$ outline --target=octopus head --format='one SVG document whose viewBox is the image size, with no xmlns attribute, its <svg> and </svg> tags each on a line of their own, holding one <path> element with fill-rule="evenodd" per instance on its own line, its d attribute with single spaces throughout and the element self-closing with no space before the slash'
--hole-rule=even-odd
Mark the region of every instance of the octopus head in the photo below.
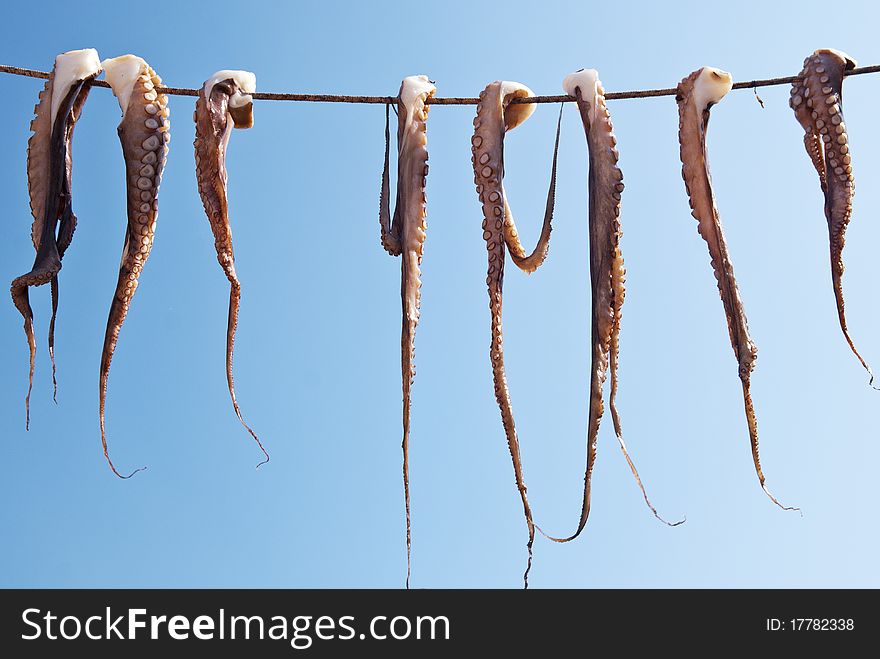
<svg viewBox="0 0 880 659">
<path fill-rule="evenodd" d="M 526 86 L 517 82 L 504 81 L 501 84 L 500 96 L 504 107 L 504 116 L 505 130 L 510 130 L 523 123 L 532 115 L 535 110 L 535 103 L 511 103 L 512 99 L 535 97 L 534 92 Z"/>
<path fill-rule="evenodd" d="M 105 60 L 100 64 L 105 73 L 105 79 L 110 86 L 119 103 L 124 117 L 126 113 L 134 86 L 142 72 L 147 69 L 146 63 L 142 58 L 128 54 Z"/>
<path fill-rule="evenodd" d="M 601 83 L 598 77 L 598 71 L 594 69 L 581 69 L 565 77 L 562 84 L 563 89 L 567 95 L 577 98 L 577 92 L 580 91 L 581 97 L 589 107 L 589 113 L 591 122 L 595 119 L 596 99 Z"/>
<path fill-rule="evenodd" d="M 693 96 L 697 109 L 701 111 L 706 111 L 721 100 L 732 88 L 733 84 L 732 74 L 713 67 L 703 67 L 694 82 Z"/>
<path fill-rule="evenodd" d="M 816 55 L 829 54 L 840 60 L 843 64 L 845 70 L 851 70 L 857 67 L 857 61 L 844 52 L 836 49 L 820 49 L 816 51 Z"/>
<path fill-rule="evenodd" d="M 228 96 L 227 110 L 233 122 L 234 127 L 244 129 L 252 127 L 254 123 L 253 110 L 253 99 L 252 95 L 256 90 L 256 76 L 252 72 L 237 70 L 223 70 L 217 72 L 204 83 L 204 94 L 206 99 L 210 99 L 212 92 L 216 88 Z"/>
<path fill-rule="evenodd" d="M 97 76 L 101 71 L 101 64 L 96 49 L 88 49 L 69 51 L 56 56 L 54 68 L 55 75 L 54 90 L 52 95 L 51 118 L 53 123 L 62 102 L 69 90 L 77 81 Z"/>
<path fill-rule="evenodd" d="M 436 92 L 436 88 L 432 81 L 425 75 L 414 75 L 403 78 L 399 94 L 401 104 L 410 112 L 419 98 L 424 102 L 428 98 L 432 97 Z"/>
</svg>

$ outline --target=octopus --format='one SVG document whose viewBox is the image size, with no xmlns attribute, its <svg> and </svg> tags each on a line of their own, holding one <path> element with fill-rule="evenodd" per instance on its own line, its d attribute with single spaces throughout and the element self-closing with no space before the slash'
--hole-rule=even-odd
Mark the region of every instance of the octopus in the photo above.
<svg viewBox="0 0 880 659">
<path fill-rule="evenodd" d="M 561 113 L 558 120 L 550 183 L 541 233 L 533 252 L 527 253 L 520 240 L 503 184 L 504 168 L 503 148 L 505 134 L 527 120 L 535 110 L 534 103 L 515 103 L 515 99 L 533 98 L 534 93 L 526 86 L 516 82 L 494 81 L 480 93 L 472 140 L 472 160 L 475 177 L 474 181 L 484 217 L 482 226 L 488 254 L 488 269 L 487 280 L 491 325 L 490 359 L 493 376 L 495 397 L 499 407 L 528 531 L 528 563 L 523 577 L 524 585 L 528 589 L 528 575 L 531 568 L 535 526 L 524 480 L 521 457 L 504 363 L 502 325 L 503 279 L 506 250 L 509 250 L 513 264 L 529 274 L 540 268 L 548 253 L 555 199 L 556 169 Z"/>
<path fill-rule="evenodd" d="M 693 216 L 698 221 L 698 232 L 707 244 L 712 266 L 726 315 L 730 339 L 738 364 L 738 371 L 742 386 L 744 405 L 750 440 L 752 457 L 759 482 L 766 495 L 777 505 L 786 510 L 798 510 L 783 505 L 768 491 L 760 461 L 757 420 L 750 390 L 750 381 L 757 357 L 757 347 L 750 337 L 746 315 L 735 277 L 731 260 L 713 191 L 706 147 L 706 135 L 711 107 L 720 101 L 732 88 L 732 75 L 717 68 L 704 67 L 693 72 L 678 84 L 676 98 L 680 116 L 679 133 L 682 173 Z"/>
<path fill-rule="evenodd" d="M 109 455 L 105 427 L 105 408 L 110 367 L 121 329 L 138 285 L 139 277 L 148 258 L 153 243 L 158 211 L 158 191 L 170 141 L 168 100 L 166 95 L 156 92 L 162 80 L 143 59 L 132 55 L 125 55 L 102 62 L 106 79 L 118 101 L 122 112 L 122 119 L 117 129 L 122 148 L 126 168 L 127 226 L 117 285 L 110 307 L 101 358 L 99 384 L 99 413 L 101 437 L 104 455 L 113 473 L 121 478 L 128 478 L 141 468 L 124 477 L 118 472 Z"/>
<path fill-rule="evenodd" d="M 420 314 L 420 269 L 426 236 L 426 201 L 425 190 L 428 165 L 426 126 L 429 108 L 426 101 L 436 93 L 435 85 L 424 75 L 406 77 L 402 82 L 397 99 L 398 130 L 397 185 L 394 215 L 390 211 L 389 160 L 389 105 L 386 105 L 385 144 L 384 161 L 380 197 L 380 231 L 382 247 L 392 256 L 401 256 L 401 296 L 402 306 L 401 361 L 403 404 L 402 418 L 403 432 L 402 442 L 404 495 L 405 501 L 407 561 L 406 587 L 409 588 L 411 571 L 411 526 L 409 472 L 409 453 L 411 388 L 415 374 L 415 333 Z"/>
<path fill-rule="evenodd" d="M 194 143 L 199 193 L 213 233 L 218 261 L 230 285 L 230 294 L 226 340 L 226 373 L 228 388 L 236 416 L 255 441 L 264 454 L 263 464 L 269 460 L 269 456 L 256 434 L 244 420 L 235 393 L 233 371 L 233 354 L 241 297 L 241 286 L 236 273 L 227 195 L 227 180 L 226 155 L 228 144 L 233 128 L 247 129 L 253 126 L 253 99 L 251 94 L 255 92 L 256 78 L 252 72 L 224 70 L 217 72 L 206 81 L 200 90 L 194 113 L 196 135 Z"/>
<path fill-rule="evenodd" d="M 52 364 L 53 396 L 57 401 L 57 385 L 55 373 L 54 332 L 59 300 L 59 275 L 64 254 L 70 245 L 77 225 L 77 219 L 72 208 L 72 141 L 74 129 L 94 80 L 101 71 L 101 63 L 95 49 L 82 49 L 59 54 L 35 108 L 35 116 L 30 125 L 32 134 L 28 141 L 27 168 L 30 207 L 33 218 L 31 235 L 36 255 L 31 271 L 13 280 L 11 287 L 12 300 L 24 319 L 24 328 L 29 348 L 29 384 L 25 401 L 27 429 L 31 416 L 29 405 L 35 367 L 36 344 L 34 335 L 33 314 L 29 299 L 29 287 L 51 283 L 52 314 L 48 332 L 48 348 Z"/>
<path fill-rule="evenodd" d="M 869 384 L 873 387 L 874 377 L 872 369 L 858 351 L 849 333 L 845 316 L 842 283 L 844 266 L 842 254 L 845 242 L 845 233 L 852 214 L 852 202 L 855 189 L 847 134 L 842 111 L 842 83 L 846 71 L 854 69 L 857 65 L 856 61 L 843 52 L 831 49 L 820 49 L 804 60 L 804 67 L 792 85 L 790 105 L 805 132 L 804 139 L 806 150 L 818 174 L 821 188 L 825 198 L 824 210 L 828 226 L 830 247 L 831 273 L 840 327 L 848 346 L 870 376 Z"/>
<path fill-rule="evenodd" d="M 585 132 L 589 155 L 589 241 L 592 307 L 591 318 L 591 366 L 587 453 L 582 510 L 576 531 L 567 538 L 546 537 L 557 542 L 568 542 L 579 536 L 588 521 L 591 495 L 591 477 L 596 457 L 598 434 L 603 411 L 603 387 L 609 368 L 611 377 L 609 404 L 615 433 L 624 456 L 649 508 L 658 519 L 670 526 L 677 526 L 685 521 L 670 523 L 661 517 L 649 499 L 636 467 L 626 448 L 616 403 L 618 384 L 617 368 L 621 314 L 625 293 L 625 269 L 620 247 L 621 230 L 620 213 L 621 194 L 624 189 L 623 176 L 618 164 L 617 142 L 598 72 L 593 69 L 583 69 L 566 77 L 563 82 L 563 90 L 576 101 Z"/>
</svg>

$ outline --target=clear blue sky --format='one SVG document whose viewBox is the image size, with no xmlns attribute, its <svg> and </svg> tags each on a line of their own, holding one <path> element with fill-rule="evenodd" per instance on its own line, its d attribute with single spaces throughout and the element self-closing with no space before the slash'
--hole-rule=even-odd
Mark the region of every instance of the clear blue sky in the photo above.
<svg viewBox="0 0 880 659">
<path fill-rule="evenodd" d="M 119 468 L 150 467 L 125 483 L 112 476 L 101 455 L 97 413 L 99 356 L 125 230 L 124 173 L 116 131 L 119 107 L 107 89 L 92 91 L 74 139 L 74 206 L 80 225 L 63 265 L 57 337 L 59 404 L 54 406 L 45 340 L 50 311 L 48 286 L 32 292 L 39 348 L 30 434 L 23 429 L 28 354 L 19 316 L 10 299 L 0 304 L 0 586 L 126 586 L 401 587 L 405 576 L 404 520 L 400 463 L 399 264 L 380 247 L 377 206 L 382 154 L 383 107 L 257 102 L 255 128 L 235 133 L 230 148 L 230 196 L 243 301 L 236 357 L 238 401 L 273 458 L 257 471 L 260 454 L 233 415 L 223 375 L 227 291 L 194 182 L 192 98 L 171 97 L 172 143 L 162 187 L 157 238 L 112 365 L 107 420 L 111 451 Z M 676 104 L 672 98 L 610 102 L 626 185 L 622 208 L 628 286 L 623 319 L 619 404 L 627 441 L 655 503 L 666 516 L 689 518 L 679 529 L 659 525 L 643 504 L 605 419 L 601 431 L 591 519 L 580 540 L 563 547 L 536 540 L 533 587 L 738 586 L 880 586 L 876 567 L 880 401 L 839 332 L 830 282 L 827 234 L 819 187 L 783 86 L 761 89 L 763 111 L 749 91 L 732 92 L 714 111 L 708 144 L 717 197 L 759 358 L 753 381 L 768 485 L 781 500 L 803 507 L 804 516 L 780 511 L 760 491 L 751 462 L 736 367 L 705 245 L 690 217 L 678 160 Z M 394 95 L 403 76 L 426 73 L 444 96 L 474 96 L 493 79 L 518 80 L 539 93 L 560 94 L 562 77 L 581 66 L 597 68 L 608 90 L 670 86 L 701 65 L 721 66 L 740 80 L 794 74 L 816 47 L 839 47 L 866 65 L 880 62 L 874 3 L 853 3 L 829 13 L 826 3 L 735 2 L 718 8 L 701 3 L 399 3 L 212 3 L 179 2 L 79 3 L 8 4 L 0 28 L 0 62 L 47 70 L 57 52 L 95 46 L 103 58 L 131 52 L 144 57 L 171 85 L 195 87 L 218 68 L 252 69 L 260 90 Z M 491 382 L 485 248 L 469 158 L 474 107 L 435 107 L 429 118 L 429 212 L 412 417 L 413 586 L 521 587 L 526 532 Z M 504 289 L 508 373 L 535 519 L 554 534 L 571 533 L 578 518 L 583 475 L 589 347 L 585 142 L 573 106 L 563 120 L 555 226 L 549 259 L 531 278 L 509 267 Z M 851 332 L 866 358 L 880 370 L 880 312 L 876 292 L 880 236 L 880 132 L 877 127 L 880 76 L 859 76 L 845 81 L 845 110 L 857 185 L 844 282 Z M 9 282 L 32 264 L 25 158 L 28 126 L 41 81 L 0 75 L 0 200 L 0 281 Z M 507 139 L 507 187 L 523 238 L 531 244 L 539 233 L 558 107 L 543 106 Z"/>
</svg>

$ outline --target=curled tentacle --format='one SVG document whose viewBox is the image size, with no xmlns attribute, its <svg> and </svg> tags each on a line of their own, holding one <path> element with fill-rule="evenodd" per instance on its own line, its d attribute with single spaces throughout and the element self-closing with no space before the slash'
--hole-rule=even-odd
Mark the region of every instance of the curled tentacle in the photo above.
<svg viewBox="0 0 880 659">
<path fill-rule="evenodd" d="M 750 379 L 757 356 L 757 347 L 750 338 L 747 320 L 734 273 L 722 226 L 715 202 L 709 170 L 706 146 L 706 132 L 711 107 L 722 99 L 732 87 L 732 78 L 729 73 L 710 67 L 704 67 L 685 77 L 678 86 L 676 99 L 679 106 L 680 124 L 679 133 L 682 173 L 693 215 L 698 223 L 698 232 L 707 244 L 713 269 L 726 315 L 731 343 L 738 363 L 738 372 L 742 384 L 744 405 L 750 438 L 753 461 L 761 487 L 772 501 L 784 509 L 792 509 L 781 504 L 767 489 L 759 455 L 757 422 L 750 392 Z"/>
<path fill-rule="evenodd" d="M 206 81 L 199 93 L 194 114 L 196 133 L 194 144 L 199 192 L 214 236 L 217 258 L 230 284 L 230 297 L 228 315 L 226 349 L 226 373 L 228 388 L 234 411 L 239 421 L 257 443 L 265 458 L 257 467 L 269 461 L 269 456 L 258 437 L 242 416 L 235 392 L 233 369 L 234 345 L 240 308 L 241 288 L 236 272 L 227 194 L 226 150 L 233 128 L 250 128 L 253 124 L 253 100 L 251 94 L 255 91 L 256 79 L 251 72 L 223 70 L 216 73 Z"/>
<path fill-rule="evenodd" d="M 544 261 L 549 251 L 549 243 L 552 230 L 552 222 L 555 205 L 555 195 L 557 172 L 558 149 L 560 137 L 562 112 L 564 106 L 560 105 L 560 111 L 558 116 L 551 170 L 551 174 L 541 233 L 534 249 L 531 254 L 527 254 L 520 241 L 512 213 L 506 195 L 504 201 L 505 220 L 503 229 L 505 242 L 510 252 L 511 258 L 515 265 L 522 270 L 530 274 L 537 270 Z"/>
<path fill-rule="evenodd" d="M 409 589 L 411 570 L 411 532 L 409 464 L 411 389 L 414 376 L 415 333 L 420 313 L 420 269 L 426 235 L 426 203 L 425 188 L 428 171 L 427 122 L 429 107 L 426 102 L 437 90 L 426 76 L 409 76 L 403 80 L 397 100 L 398 129 L 397 134 L 398 155 L 396 202 L 392 221 L 389 205 L 389 105 L 386 109 L 384 164 L 380 197 L 380 227 L 382 245 L 391 256 L 401 255 L 401 299 L 402 303 L 401 364 L 403 404 L 402 417 L 403 435 L 402 439 L 404 495 L 405 499 L 407 562 L 406 585 Z"/>
<path fill-rule="evenodd" d="M 103 62 L 107 80 L 119 102 L 123 115 L 117 130 L 121 144 L 126 167 L 127 221 L 125 240 L 115 293 L 110 306 L 101 359 L 99 382 L 99 414 L 102 444 L 105 457 L 114 473 L 121 477 L 109 457 L 105 428 L 105 408 L 111 362 L 117 345 L 120 332 L 138 285 L 139 277 L 149 256 L 154 238 L 158 213 L 158 191 L 170 141 L 168 100 L 166 95 L 157 93 L 155 88 L 161 85 L 161 79 L 143 59 L 129 54 Z"/>
</svg>

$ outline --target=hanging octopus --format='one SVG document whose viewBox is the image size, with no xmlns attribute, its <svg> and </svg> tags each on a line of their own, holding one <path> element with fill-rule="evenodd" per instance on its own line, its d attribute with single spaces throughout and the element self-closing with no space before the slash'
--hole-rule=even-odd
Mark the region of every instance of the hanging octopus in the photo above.
<svg viewBox="0 0 880 659">
<path fill-rule="evenodd" d="M 389 169 L 389 106 L 386 105 L 385 150 L 380 199 L 380 228 L 382 245 L 391 256 L 401 256 L 401 289 L 402 311 L 401 358 L 403 405 L 402 421 L 403 429 L 402 449 L 406 523 L 407 566 L 406 587 L 409 588 L 411 567 L 411 529 L 409 475 L 409 453 L 411 386 L 415 375 L 414 356 L 415 352 L 414 341 L 420 313 L 420 268 L 426 235 L 426 204 L 425 189 L 428 166 L 426 124 L 429 108 L 426 101 L 436 93 L 435 85 L 424 75 L 406 77 L 402 82 L 397 99 L 398 128 L 397 135 L 398 155 L 396 200 L 393 219 L 390 210 Z"/>
<path fill-rule="evenodd" d="M 119 102 L 122 112 L 122 119 L 117 129 L 125 161 L 128 222 L 116 291 L 111 303 L 100 365 L 99 406 L 101 436 L 104 455 L 113 473 L 122 478 L 127 478 L 137 472 L 122 477 L 109 457 L 105 429 L 105 406 L 110 366 L 121 328 L 138 285 L 138 279 L 152 248 L 158 211 L 158 191 L 170 139 L 167 96 L 156 91 L 162 80 L 143 59 L 130 54 L 103 61 L 106 78 Z"/>
<path fill-rule="evenodd" d="M 676 526 L 684 522 L 669 523 L 660 516 L 648 497 L 637 470 L 625 446 L 616 402 L 620 323 L 625 291 L 624 287 L 625 271 L 620 245 L 622 233 L 619 219 L 621 195 L 624 188 L 622 172 L 618 166 L 617 143 L 598 72 L 593 69 L 583 69 L 566 77 L 563 82 L 564 93 L 575 98 L 585 132 L 589 155 L 589 226 L 592 311 L 591 332 L 592 351 L 586 471 L 581 515 L 576 531 L 565 539 L 547 537 L 558 542 L 567 542 L 576 538 L 584 529 L 590 513 L 591 477 L 596 457 L 598 432 L 603 412 L 603 386 L 610 366 L 611 382 L 609 404 L 614 428 L 620 447 L 647 504 L 656 517 L 670 526 Z"/>
<path fill-rule="evenodd" d="M 48 334 L 48 345 L 52 368 L 53 388 L 57 395 L 54 350 L 54 329 L 58 306 L 59 291 L 58 274 L 61 270 L 63 257 L 72 240 L 77 220 L 72 208 L 72 139 L 74 129 L 94 80 L 101 70 L 100 58 L 93 48 L 59 54 L 35 108 L 35 116 L 30 125 L 32 134 L 28 141 L 27 170 L 31 212 L 33 216 L 32 241 L 37 252 L 32 271 L 15 279 L 11 285 L 12 300 L 24 319 L 24 327 L 29 347 L 29 382 L 26 400 L 26 428 L 29 428 L 29 404 L 34 372 L 36 351 L 32 311 L 29 300 L 29 287 L 51 283 L 52 314 Z"/>
<path fill-rule="evenodd" d="M 515 99 L 534 97 L 534 93 L 527 87 L 517 82 L 497 81 L 488 85 L 481 93 L 474 124 L 475 130 L 472 139 L 472 158 L 476 189 L 483 211 L 483 236 L 487 244 L 488 258 L 488 272 L 487 281 L 491 319 L 491 339 L 490 354 L 496 399 L 499 406 L 528 530 L 528 563 L 524 575 L 524 586 L 528 588 L 528 574 L 531 567 L 535 527 L 524 481 L 520 452 L 504 365 L 502 326 L 502 295 L 505 254 L 507 248 L 515 265 L 527 273 L 532 273 L 542 264 L 548 252 L 555 195 L 556 165 L 561 117 L 557 127 L 550 184 L 541 233 L 536 246 L 531 254 L 527 254 L 519 239 L 513 216 L 509 208 L 503 184 L 504 168 L 503 148 L 505 134 L 528 119 L 535 110 L 534 103 L 514 103 Z"/>
<path fill-rule="evenodd" d="M 678 85 L 676 98 L 680 118 L 679 135 L 682 172 L 693 216 L 698 221 L 698 232 L 707 244 L 713 269 L 726 315 L 732 347 L 738 362 L 738 370 L 743 392 L 745 412 L 749 431 L 753 461 L 761 487 L 772 501 L 786 510 L 798 510 L 783 505 L 768 491 L 760 462 L 756 416 L 750 392 L 750 379 L 757 356 L 757 348 L 750 337 L 747 320 L 735 277 L 713 192 L 706 148 L 706 134 L 711 107 L 720 101 L 732 88 L 732 76 L 727 72 L 711 67 L 703 67 L 683 79 Z"/>
<path fill-rule="evenodd" d="M 850 349 L 870 376 L 870 383 L 873 387 L 874 376 L 871 368 L 857 350 L 849 334 L 845 317 L 842 281 L 844 266 L 842 254 L 845 242 L 845 233 L 851 217 L 854 186 L 848 140 L 842 110 L 842 87 L 845 71 L 854 69 L 857 65 L 856 61 L 843 52 L 831 49 L 819 49 L 804 61 L 804 67 L 792 86 L 790 104 L 798 121 L 805 131 L 804 144 L 818 174 L 825 201 L 824 209 L 829 230 L 831 271 L 840 327 Z"/>
<path fill-rule="evenodd" d="M 264 464 L 269 458 L 258 437 L 243 418 L 235 394 L 233 371 L 233 353 L 240 306 L 241 287 L 236 273 L 227 195 L 226 151 L 233 128 L 247 129 L 253 126 L 253 99 L 250 94 L 255 93 L 256 79 L 252 72 L 223 70 L 216 73 L 208 79 L 200 90 L 194 113 L 196 136 L 194 142 L 198 188 L 214 237 L 218 261 L 230 283 L 230 292 L 226 344 L 226 373 L 229 392 L 236 416 L 257 443 L 265 457 Z"/>
</svg>

